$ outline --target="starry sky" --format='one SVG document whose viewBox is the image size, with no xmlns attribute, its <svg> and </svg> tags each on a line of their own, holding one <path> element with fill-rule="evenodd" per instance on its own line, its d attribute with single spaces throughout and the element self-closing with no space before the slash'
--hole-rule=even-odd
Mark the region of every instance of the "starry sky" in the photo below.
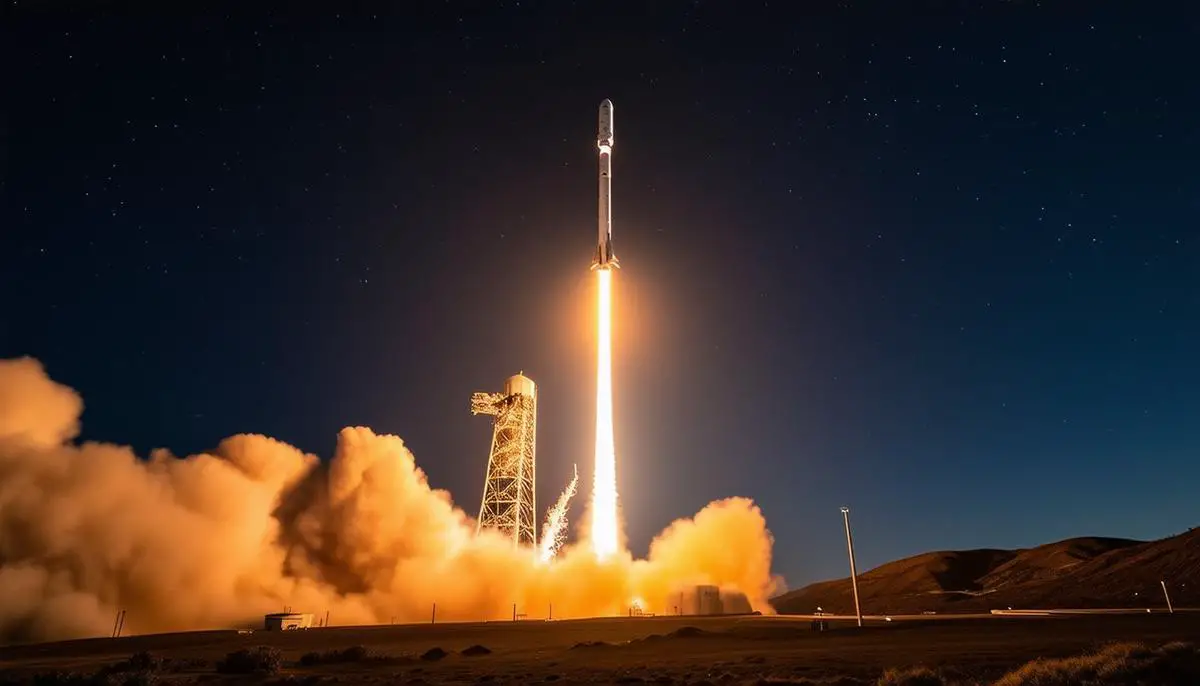
<svg viewBox="0 0 1200 686">
<path fill-rule="evenodd" d="M 615 409 L 620 490 L 632 550 L 643 555 L 653 534 L 719 496 L 748 495 L 760 504 L 776 537 L 776 568 L 793 586 L 846 573 L 840 505 L 850 505 L 862 567 L 930 549 L 1029 546 L 1080 534 L 1159 538 L 1197 524 L 1200 381 L 1200 93 L 1182 65 L 1193 64 L 1200 13 L 1185 8 L 1073 10 L 1052 2 L 874 3 L 604 3 L 362 3 L 357 14 L 204 6 L 84 4 L 16 2 L 5 12 L 10 96 L 3 101 L 0 356 L 33 355 L 85 397 L 84 437 L 190 454 L 237 432 L 265 433 L 327 457 L 340 427 L 360 424 L 403 436 L 434 485 L 449 489 L 472 516 L 478 510 L 491 424 L 468 413 L 469 397 L 522 370 L 539 384 L 538 501 L 548 505 L 578 467 L 590 475 L 594 392 L 595 127 L 599 101 L 615 102 L 614 238 L 623 267 L 616 279 Z"/>
</svg>

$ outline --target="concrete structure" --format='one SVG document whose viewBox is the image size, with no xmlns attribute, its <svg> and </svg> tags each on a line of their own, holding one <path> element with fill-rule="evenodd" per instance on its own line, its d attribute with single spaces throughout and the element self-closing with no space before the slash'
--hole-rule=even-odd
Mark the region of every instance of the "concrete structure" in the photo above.
<svg viewBox="0 0 1200 686">
<path fill-rule="evenodd" d="M 308 613 L 299 613 L 286 612 L 282 613 L 274 613 L 265 615 L 264 620 L 264 629 L 267 631 L 285 631 L 311 628 L 313 624 L 313 615 Z"/>
<path fill-rule="evenodd" d="M 742 615 L 754 613 L 754 610 L 747 596 L 742 592 L 735 590 L 726 590 L 721 593 L 722 612 L 727 615 Z"/>
<path fill-rule="evenodd" d="M 687 616 L 704 615 L 746 615 L 755 613 L 748 598 L 743 592 L 732 588 L 722 589 L 718 586 L 709 584 L 686 587 L 668 595 L 663 606 L 667 613 Z"/>
<path fill-rule="evenodd" d="M 511 539 L 515 545 L 536 545 L 536 502 L 535 498 L 536 472 L 536 386 L 531 379 L 520 373 L 507 379 L 503 393 L 474 393 L 471 402 L 472 414 L 486 414 L 495 416 L 491 446 L 477 527 L 477 531 L 486 528 L 498 530 Z"/>
<path fill-rule="evenodd" d="M 696 587 L 696 615 L 719 615 L 724 614 L 724 609 L 719 588 L 712 585 L 702 585 Z"/>
</svg>

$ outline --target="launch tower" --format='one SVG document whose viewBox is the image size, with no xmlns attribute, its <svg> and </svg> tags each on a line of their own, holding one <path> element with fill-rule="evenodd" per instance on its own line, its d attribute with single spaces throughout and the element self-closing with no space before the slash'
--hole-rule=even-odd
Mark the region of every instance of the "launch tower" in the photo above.
<svg viewBox="0 0 1200 686">
<path fill-rule="evenodd" d="M 474 393 L 471 400 L 472 414 L 486 414 L 495 416 L 493 433 L 477 529 L 490 528 L 497 529 L 512 539 L 515 545 L 536 545 L 535 469 L 536 421 L 536 386 L 532 380 L 520 373 L 507 379 L 503 393 Z"/>
</svg>

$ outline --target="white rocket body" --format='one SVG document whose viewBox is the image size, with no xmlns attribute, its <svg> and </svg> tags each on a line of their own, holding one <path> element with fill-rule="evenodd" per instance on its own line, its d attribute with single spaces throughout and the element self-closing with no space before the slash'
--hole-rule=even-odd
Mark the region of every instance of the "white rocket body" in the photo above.
<svg viewBox="0 0 1200 686">
<path fill-rule="evenodd" d="M 614 142 L 613 107 L 611 100 L 606 99 L 600 104 L 597 143 L 599 158 L 598 242 L 596 254 L 591 269 L 607 269 L 620 266 L 614 252 L 612 239 L 611 186 L 612 175 L 611 160 Z"/>
</svg>

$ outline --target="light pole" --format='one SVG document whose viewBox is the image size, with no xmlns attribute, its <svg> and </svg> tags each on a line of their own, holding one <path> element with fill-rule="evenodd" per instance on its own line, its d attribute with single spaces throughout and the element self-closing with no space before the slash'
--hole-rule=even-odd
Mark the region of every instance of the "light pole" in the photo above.
<svg viewBox="0 0 1200 686">
<path fill-rule="evenodd" d="M 851 574 L 851 579 L 858 627 L 862 627 L 863 622 L 858 593 L 856 568 L 854 550 L 849 520 L 849 507 L 842 505 L 841 510 L 844 519 Z"/>
</svg>

